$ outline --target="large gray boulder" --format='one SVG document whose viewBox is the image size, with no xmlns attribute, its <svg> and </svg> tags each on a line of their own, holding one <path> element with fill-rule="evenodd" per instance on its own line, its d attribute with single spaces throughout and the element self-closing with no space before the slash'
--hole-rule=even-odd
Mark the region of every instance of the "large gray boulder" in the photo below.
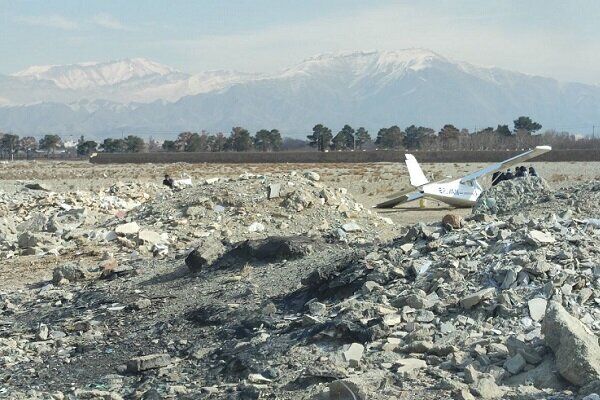
<svg viewBox="0 0 600 400">
<path fill-rule="evenodd" d="M 542 327 L 542 332 L 545 336 L 545 343 L 555 352 L 557 369 L 566 380 L 578 386 L 582 386 L 600 378 L 600 346 L 597 338 L 594 334 L 590 333 L 583 323 L 571 315 L 559 303 L 552 301 L 547 307 Z"/>
</svg>

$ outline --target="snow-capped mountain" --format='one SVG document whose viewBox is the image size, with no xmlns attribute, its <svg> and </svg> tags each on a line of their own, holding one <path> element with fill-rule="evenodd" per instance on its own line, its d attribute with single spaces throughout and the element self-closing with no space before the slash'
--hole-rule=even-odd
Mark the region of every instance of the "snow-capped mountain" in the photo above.
<svg viewBox="0 0 600 400">
<path fill-rule="evenodd" d="M 255 74 L 240 73 L 233 71 L 210 71 L 192 75 L 180 72 L 170 67 L 142 58 L 133 58 L 109 62 L 90 62 L 66 65 L 33 66 L 8 76 L 0 76 L 0 105 L 25 105 L 48 101 L 66 103 L 77 102 L 83 99 L 91 101 L 101 99 L 125 103 L 138 102 L 152 102 L 158 100 L 175 101 L 185 96 L 223 89 L 234 84 L 257 78 Z"/>
<path fill-rule="evenodd" d="M 277 128 L 288 135 L 305 136 L 315 123 L 323 123 L 335 130 L 348 123 L 354 126 L 365 126 L 374 133 L 381 127 L 396 124 L 402 127 L 415 124 L 438 128 L 447 123 L 470 129 L 508 123 L 520 115 L 529 115 L 547 128 L 592 124 L 600 120 L 600 86 L 564 82 L 495 68 L 486 68 L 455 61 L 427 50 L 410 49 L 400 51 L 339 53 L 315 56 L 276 74 L 261 75 L 216 71 L 190 75 L 147 61 L 136 63 L 131 60 L 112 63 L 81 64 L 74 66 L 29 69 L 9 77 L 0 77 L 0 98 L 11 106 L 0 107 L 0 130 L 39 134 L 48 132 L 79 133 L 101 136 L 124 130 L 131 132 L 173 132 L 203 129 L 229 131 L 232 126 L 242 125 L 250 129 Z"/>
<path fill-rule="evenodd" d="M 178 73 L 174 69 L 146 59 L 140 58 L 133 58 L 118 61 L 101 63 L 97 62 L 91 62 L 66 65 L 33 66 L 19 72 L 12 74 L 13 77 L 35 80 L 46 80 L 54 82 L 58 88 L 75 90 L 115 85 L 132 79 L 141 78 L 149 76 L 165 76 Z"/>
</svg>

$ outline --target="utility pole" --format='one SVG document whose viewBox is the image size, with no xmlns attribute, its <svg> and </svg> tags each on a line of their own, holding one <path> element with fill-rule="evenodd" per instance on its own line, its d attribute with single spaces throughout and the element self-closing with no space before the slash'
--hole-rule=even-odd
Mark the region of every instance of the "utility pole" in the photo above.
<svg viewBox="0 0 600 400">
<path fill-rule="evenodd" d="M 595 139 L 595 125 L 593 125 L 592 128 L 592 139 Z"/>
</svg>

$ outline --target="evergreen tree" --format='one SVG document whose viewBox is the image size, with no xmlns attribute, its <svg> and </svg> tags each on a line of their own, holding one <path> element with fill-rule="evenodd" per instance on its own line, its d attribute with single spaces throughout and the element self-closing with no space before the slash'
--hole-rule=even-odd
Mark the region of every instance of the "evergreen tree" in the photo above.
<svg viewBox="0 0 600 400">
<path fill-rule="evenodd" d="M 265 152 L 272 150 L 271 137 L 271 131 L 264 129 L 262 129 L 256 132 L 254 142 L 256 149 Z"/>
<path fill-rule="evenodd" d="M 332 149 L 337 150 L 354 149 L 355 145 L 355 136 L 354 138 L 355 133 L 354 129 L 350 125 L 345 125 L 332 140 Z"/>
<path fill-rule="evenodd" d="M 249 131 L 241 127 L 233 127 L 230 138 L 232 143 L 230 145 L 232 150 L 242 152 L 251 150 L 253 146 L 253 139 L 250 134 Z"/>
<path fill-rule="evenodd" d="M 356 146 L 356 148 L 361 149 L 361 150 L 367 145 L 372 142 L 372 138 L 368 132 L 364 127 L 359 127 L 361 128 L 358 128 L 355 134 Z"/>
<path fill-rule="evenodd" d="M 84 140 L 83 136 L 82 136 L 78 143 L 76 150 L 78 155 L 83 156 L 89 155 L 90 154 L 96 151 L 98 145 L 96 141 L 90 140 Z"/>
<path fill-rule="evenodd" d="M 162 145 L 162 149 L 166 151 L 171 152 L 177 151 L 177 145 L 175 141 L 171 140 L 165 140 Z"/>
<path fill-rule="evenodd" d="M 137 153 L 141 152 L 145 150 L 145 143 L 143 139 L 137 136 L 133 135 L 129 135 L 124 139 L 126 151 L 132 153 Z"/>
<path fill-rule="evenodd" d="M 270 137 L 271 149 L 274 151 L 279 151 L 281 148 L 283 142 L 281 134 L 278 129 L 272 129 L 270 132 Z"/>
<path fill-rule="evenodd" d="M 332 137 L 332 130 L 321 124 L 317 124 L 312 128 L 313 134 L 306 136 L 309 141 L 309 145 L 316 148 L 320 151 L 324 151 L 329 148 L 331 143 Z"/>
<path fill-rule="evenodd" d="M 56 149 L 61 147 L 62 146 L 62 142 L 61 138 L 57 135 L 46 134 L 39 142 L 39 149 L 46 150 L 49 154 L 50 152 L 54 153 Z"/>
<path fill-rule="evenodd" d="M 530 134 L 535 132 L 541 129 L 542 125 L 534 121 L 529 117 L 524 116 L 520 116 L 520 117 L 513 121 L 514 125 L 514 132 L 521 131 L 525 131 Z"/>
<path fill-rule="evenodd" d="M 496 132 L 501 135 L 504 136 L 511 136 L 512 133 L 511 132 L 508 126 L 509 125 L 498 125 L 496 129 Z"/>
<path fill-rule="evenodd" d="M 104 152 L 111 153 L 119 153 L 126 152 L 127 150 L 127 145 L 124 139 L 118 139 L 106 138 L 101 145 L 101 146 Z"/>
<path fill-rule="evenodd" d="M 379 130 L 375 143 L 377 146 L 386 149 L 398 149 L 402 148 L 404 134 L 398 126 L 395 125 L 389 128 L 383 128 Z"/>
<path fill-rule="evenodd" d="M 426 138 L 430 138 L 435 135 L 435 131 L 433 129 L 421 126 L 417 127 L 414 124 L 406 128 L 403 143 L 405 148 L 410 149 L 420 149 L 422 146 Z"/>
</svg>

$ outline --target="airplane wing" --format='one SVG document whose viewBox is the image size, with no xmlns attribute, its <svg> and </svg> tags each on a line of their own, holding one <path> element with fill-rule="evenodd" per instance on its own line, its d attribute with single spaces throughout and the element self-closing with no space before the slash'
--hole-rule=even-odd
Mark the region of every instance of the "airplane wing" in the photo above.
<svg viewBox="0 0 600 400">
<path fill-rule="evenodd" d="M 532 149 L 501 162 L 495 163 L 475 172 L 469 174 L 461 178 L 461 183 L 468 182 L 478 178 L 492 173 L 498 171 L 509 168 L 514 165 L 519 164 L 539 156 L 552 150 L 550 146 L 538 146 Z"/>
<path fill-rule="evenodd" d="M 423 197 L 423 193 L 416 191 L 412 191 L 414 192 L 407 193 L 401 196 L 390 199 L 378 204 L 373 207 L 375 208 L 392 208 L 397 205 L 403 203 L 415 200 Z"/>
</svg>

